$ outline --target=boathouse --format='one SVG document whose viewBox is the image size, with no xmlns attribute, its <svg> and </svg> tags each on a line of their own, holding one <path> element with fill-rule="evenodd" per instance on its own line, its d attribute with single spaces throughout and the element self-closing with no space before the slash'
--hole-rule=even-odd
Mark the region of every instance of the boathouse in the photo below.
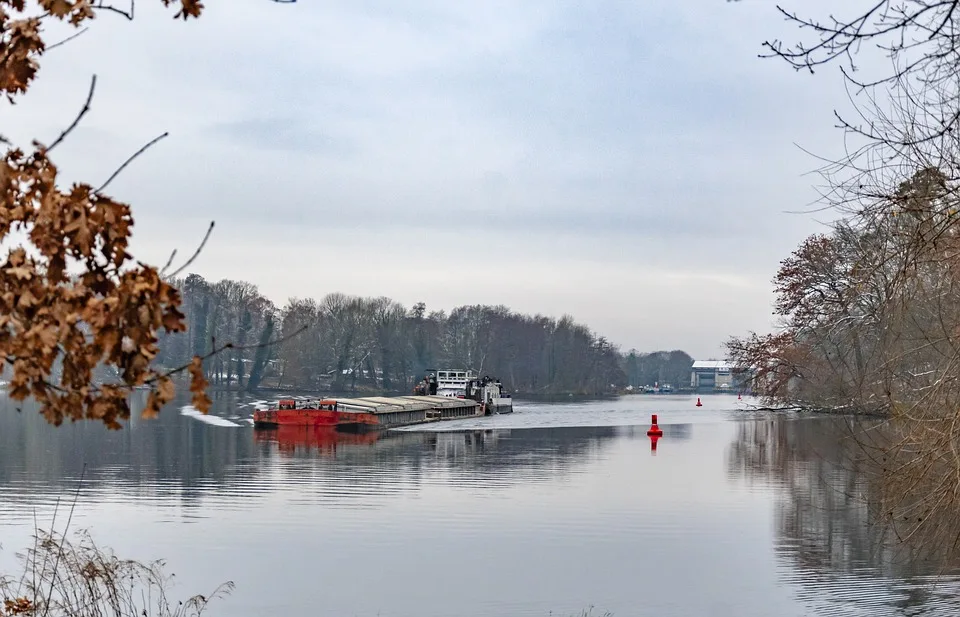
<svg viewBox="0 0 960 617">
<path fill-rule="evenodd" d="M 733 364 L 724 360 L 698 360 L 693 363 L 691 370 L 691 387 L 697 391 L 730 391 L 736 387 L 733 377 Z"/>
</svg>

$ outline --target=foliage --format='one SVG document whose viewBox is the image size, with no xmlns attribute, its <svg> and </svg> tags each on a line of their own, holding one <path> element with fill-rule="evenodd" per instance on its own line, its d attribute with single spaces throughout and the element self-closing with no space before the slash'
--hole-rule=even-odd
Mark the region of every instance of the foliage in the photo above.
<svg viewBox="0 0 960 617">
<path fill-rule="evenodd" d="M 778 334 L 730 340 L 730 350 L 742 367 L 756 368 L 755 390 L 781 403 L 896 414 L 921 404 L 929 407 L 931 394 L 954 382 L 957 338 L 960 326 L 956 309 L 958 240 L 957 197 L 960 144 L 956 135 L 957 109 L 960 21 L 957 3 L 921 0 L 894 3 L 884 0 L 861 8 L 845 7 L 850 17 L 806 18 L 780 8 L 788 19 L 817 39 L 790 47 L 778 41 L 765 43 L 770 53 L 801 69 L 845 62 L 844 78 L 855 87 L 851 101 L 862 122 L 855 125 L 841 119 L 840 127 L 853 146 L 841 159 L 827 162 L 820 172 L 825 181 L 822 201 L 842 214 L 829 233 L 811 236 L 782 263 L 774 281 L 777 298 L 775 312 L 782 320 Z M 891 70 L 869 79 L 856 76 L 855 58 L 869 54 L 871 45 L 891 60 Z"/>
<path fill-rule="evenodd" d="M 158 352 L 158 332 L 181 332 L 185 327 L 178 290 L 165 281 L 157 269 L 134 260 L 127 250 L 133 224 L 130 207 L 103 193 L 110 180 L 98 188 L 83 182 L 64 189 L 58 186 L 58 169 L 48 155 L 66 138 L 88 109 L 95 90 L 95 78 L 83 109 L 71 125 L 49 145 L 35 142 L 30 153 L 10 145 L 0 163 L 0 240 L 17 242 L 12 233 L 25 236 L 24 244 L 11 248 L 0 267 L 0 352 L 11 372 L 9 395 L 19 401 L 31 396 L 41 403 L 44 416 L 57 426 L 65 419 L 97 419 L 112 428 L 120 428 L 119 420 L 129 417 L 128 393 L 131 386 L 147 386 L 152 390 L 144 416 L 153 416 L 175 393 L 170 374 L 155 371 L 151 365 Z M 47 21 L 64 21 L 77 28 L 105 10 L 121 13 L 132 19 L 132 2 L 129 12 L 84 0 L 0 0 L 0 90 L 12 103 L 29 88 L 39 69 L 39 58 L 50 46 L 44 39 L 42 25 Z M 175 18 L 198 18 L 204 5 L 198 0 L 179 0 Z M 192 368 L 194 405 L 203 411 L 209 407 L 200 373 Z M 116 383 L 94 384 L 94 372 L 102 366 L 115 371 Z M 161 0 L 168 7 L 175 0 Z"/>
<path fill-rule="evenodd" d="M 529 393 L 603 393 L 627 383 L 616 346 L 569 317 L 558 319 L 518 314 L 502 306 L 460 306 L 449 312 L 429 312 L 421 302 L 410 309 L 386 297 L 366 298 L 330 293 L 320 300 L 292 298 L 285 307 L 277 308 L 250 283 L 227 280 L 211 283 L 194 273 L 176 284 L 183 292 L 183 306 L 192 337 L 180 333 L 164 334 L 156 361 L 165 366 L 178 366 L 194 355 L 209 351 L 196 348 L 195 341 L 250 339 L 264 341 L 277 333 L 282 343 L 274 347 L 258 346 L 255 352 L 238 345 L 213 354 L 204 365 L 204 373 L 214 385 L 252 390 L 260 386 L 298 388 L 308 390 L 350 390 L 359 388 L 408 393 L 428 368 L 461 367 L 500 377 L 509 389 Z M 689 379 L 689 362 L 683 369 Z"/>
<path fill-rule="evenodd" d="M 776 295 L 776 312 L 783 324 L 778 334 L 732 339 L 728 345 L 732 358 L 742 367 L 755 369 L 754 390 L 777 402 L 833 409 L 852 409 L 872 413 L 894 413 L 929 402 L 928 396 L 954 380 L 960 320 L 957 304 L 960 292 L 956 255 L 960 255 L 960 237 L 951 212 L 956 206 L 952 199 L 944 200 L 929 191 L 923 199 L 914 190 L 928 173 L 925 169 L 897 188 L 887 217 L 843 221 L 836 224 L 832 233 L 811 236 L 783 262 L 774 280 Z"/>
<path fill-rule="evenodd" d="M 167 595 L 173 576 L 165 574 L 162 560 L 146 564 L 116 557 L 112 552 L 99 547 L 88 533 L 80 532 L 75 543 L 56 533 L 37 531 L 33 547 L 19 556 L 25 569 L 19 578 L 0 577 L 0 617 L 24 616 L 77 617 L 138 617 L 148 615 L 158 617 L 199 617 L 211 601 L 228 593 L 233 589 L 233 583 L 228 582 L 219 586 L 210 595 L 196 595 L 173 604 Z"/>
<path fill-rule="evenodd" d="M 641 353 L 632 348 L 624 357 L 623 368 L 626 375 L 628 384 L 635 387 L 649 386 L 657 383 L 661 385 L 669 384 L 675 387 L 688 384 L 694 359 L 688 354 L 681 350 Z"/>
</svg>

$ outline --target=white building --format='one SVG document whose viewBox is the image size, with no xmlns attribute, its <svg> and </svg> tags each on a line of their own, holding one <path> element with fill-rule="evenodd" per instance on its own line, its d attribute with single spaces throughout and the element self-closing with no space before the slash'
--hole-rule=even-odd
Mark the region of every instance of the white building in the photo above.
<svg viewBox="0 0 960 617">
<path fill-rule="evenodd" d="M 727 361 L 715 360 L 708 360 L 704 361 L 698 360 L 693 363 L 691 371 L 691 387 L 697 390 L 728 390 L 734 387 L 733 374 L 733 364 Z"/>
</svg>

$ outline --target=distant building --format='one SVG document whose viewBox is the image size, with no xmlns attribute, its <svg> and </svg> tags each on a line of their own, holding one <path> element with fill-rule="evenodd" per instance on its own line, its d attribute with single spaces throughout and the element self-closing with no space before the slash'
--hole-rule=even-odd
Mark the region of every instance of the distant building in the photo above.
<svg viewBox="0 0 960 617">
<path fill-rule="evenodd" d="M 693 363 L 691 370 L 691 387 L 695 390 L 720 390 L 729 391 L 735 387 L 733 376 L 733 366 L 729 361 L 711 360 L 702 361 L 698 360 Z"/>
</svg>

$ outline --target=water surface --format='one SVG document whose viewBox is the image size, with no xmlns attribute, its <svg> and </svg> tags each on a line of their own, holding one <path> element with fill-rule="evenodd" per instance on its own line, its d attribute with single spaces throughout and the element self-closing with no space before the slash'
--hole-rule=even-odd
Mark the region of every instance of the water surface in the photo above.
<svg viewBox="0 0 960 617">
<path fill-rule="evenodd" d="M 748 413 L 734 396 L 705 396 L 699 409 L 692 397 L 639 395 L 604 401 L 560 403 L 516 402 L 516 414 L 437 424 L 377 435 L 334 437 L 326 434 L 254 431 L 249 425 L 252 400 L 218 399 L 213 422 L 171 405 L 156 422 L 135 421 L 125 431 L 109 432 L 89 423 L 50 428 L 30 409 L 19 415 L 8 402 L 0 412 L 0 545 L 0 565 L 10 571 L 13 550 L 27 547 L 35 519 L 48 526 L 58 498 L 69 500 L 80 485 L 72 526 L 87 529 L 121 555 L 142 559 L 164 558 L 177 577 L 181 595 L 208 591 L 222 581 L 234 580 L 237 591 L 215 605 L 209 615 L 520 616 L 575 615 L 593 605 L 593 614 L 678 616 L 951 615 L 960 613 L 954 580 L 936 566 L 884 547 L 859 494 L 866 490 L 863 478 L 844 456 L 837 419 Z M 658 413 L 664 433 L 653 452 L 646 432 L 651 413 Z"/>
</svg>

